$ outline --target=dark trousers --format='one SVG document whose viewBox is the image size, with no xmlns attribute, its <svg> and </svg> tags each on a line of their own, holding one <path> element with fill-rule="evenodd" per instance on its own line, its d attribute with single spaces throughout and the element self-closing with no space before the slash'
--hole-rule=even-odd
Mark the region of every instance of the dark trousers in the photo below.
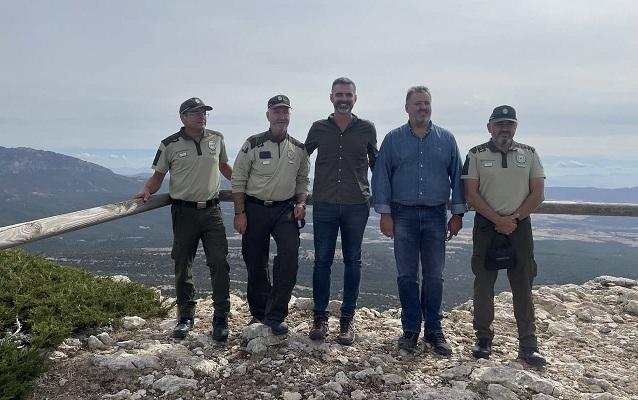
<svg viewBox="0 0 638 400">
<path fill-rule="evenodd" d="M 174 239 L 171 255 L 175 263 L 175 282 L 178 310 L 178 318 L 193 318 L 195 310 L 195 290 L 192 273 L 192 266 L 199 242 L 201 240 L 210 272 L 213 293 L 214 317 L 226 317 L 230 309 L 229 286 L 229 265 L 227 261 L 228 245 L 220 207 L 216 206 L 203 209 L 185 207 L 173 204 L 171 210 Z"/>
<path fill-rule="evenodd" d="M 532 284 L 537 272 L 537 267 L 533 253 L 533 239 L 530 217 L 519 222 L 516 230 L 508 237 L 515 252 L 517 262 L 515 268 L 506 270 L 513 297 L 514 315 L 517 323 L 519 344 L 523 346 L 537 347 L 537 342 L 534 309 L 532 294 Z M 494 335 L 492 325 L 494 318 L 494 285 L 499 271 L 485 269 L 485 257 L 487 250 L 496 234 L 493 223 L 477 213 L 474 220 L 473 237 L 473 255 L 471 261 L 472 270 L 475 276 L 474 285 L 474 313 L 473 326 L 478 339 L 492 339 Z"/>
<path fill-rule="evenodd" d="M 331 269 L 334 259 L 337 237 L 340 231 L 344 266 L 343 285 L 343 299 L 341 310 L 341 316 L 354 316 L 358 297 L 361 277 L 361 248 L 363 236 L 369 215 L 369 203 L 357 204 L 339 204 L 320 202 L 313 202 L 313 223 L 315 258 L 313 274 L 313 285 L 314 315 L 328 317 L 327 307 L 329 303 L 331 280 Z"/>
<path fill-rule="evenodd" d="M 242 253 L 247 269 L 248 280 L 247 289 L 247 298 L 252 316 L 266 322 L 281 322 L 288 316 L 288 305 L 296 280 L 298 268 L 299 232 L 294 216 L 292 202 L 273 206 L 266 206 L 246 201 L 247 228 L 242 238 Z M 268 271 L 269 249 L 271 235 L 275 241 L 277 248 L 277 253 L 273 261 L 273 278 L 271 283 Z"/>
</svg>

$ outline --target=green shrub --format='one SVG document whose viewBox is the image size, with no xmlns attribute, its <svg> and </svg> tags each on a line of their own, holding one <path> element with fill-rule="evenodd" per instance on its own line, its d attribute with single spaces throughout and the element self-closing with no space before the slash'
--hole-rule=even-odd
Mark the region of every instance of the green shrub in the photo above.
<svg viewBox="0 0 638 400">
<path fill-rule="evenodd" d="M 129 315 L 137 315 L 144 318 L 162 317 L 166 315 L 171 306 L 160 301 L 156 291 L 136 283 L 120 283 L 107 278 L 95 277 L 86 271 L 57 265 L 42 258 L 19 251 L 0 251 L 0 341 L 0 400 L 22 398 L 29 392 L 34 380 L 46 367 L 47 353 L 60 344 L 64 338 L 76 333 L 108 326 L 117 326 L 121 317 Z M 17 329 L 16 318 L 22 326 L 18 335 L 12 335 Z"/>
</svg>

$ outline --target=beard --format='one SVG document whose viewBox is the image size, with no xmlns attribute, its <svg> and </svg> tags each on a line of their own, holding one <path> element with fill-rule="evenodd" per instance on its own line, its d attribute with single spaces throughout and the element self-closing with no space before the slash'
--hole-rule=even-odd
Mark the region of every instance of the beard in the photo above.
<svg viewBox="0 0 638 400">
<path fill-rule="evenodd" d="M 496 139 L 496 141 L 497 145 L 502 146 L 511 146 L 513 140 L 511 136 L 507 135 L 499 135 Z"/>
<path fill-rule="evenodd" d="M 343 114 L 348 113 L 352 110 L 353 106 L 353 104 L 349 102 L 337 102 L 334 106 L 336 112 L 341 113 Z"/>
</svg>

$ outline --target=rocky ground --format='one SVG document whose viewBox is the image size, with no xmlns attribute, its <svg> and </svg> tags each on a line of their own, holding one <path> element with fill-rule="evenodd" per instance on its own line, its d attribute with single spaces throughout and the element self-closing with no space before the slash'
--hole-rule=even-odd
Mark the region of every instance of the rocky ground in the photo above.
<svg viewBox="0 0 638 400">
<path fill-rule="evenodd" d="M 414 354 L 399 350 L 395 342 L 401 333 L 400 310 L 379 311 L 361 308 L 356 317 L 357 339 L 352 347 L 343 347 L 334 341 L 339 319 L 330 318 L 331 334 L 326 342 L 316 343 L 307 338 L 312 312 L 312 300 L 303 298 L 292 299 L 288 321 L 292 329 L 286 337 L 275 337 L 261 324 L 246 326 L 249 316 L 247 304 L 237 296 L 232 296 L 231 335 L 227 343 L 218 345 L 210 337 L 211 301 L 200 300 L 195 330 L 186 340 L 178 341 L 168 338 L 176 320 L 145 320 L 127 316 L 124 329 L 89 337 L 69 338 L 52 354 L 50 371 L 41 378 L 32 399 L 287 399 L 472 399 L 638 399 L 638 281 L 621 278 L 600 277 L 581 285 L 542 287 L 534 291 L 541 351 L 548 357 L 548 367 L 539 370 L 530 368 L 517 360 L 516 325 L 512 314 L 511 293 L 501 293 L 496 299 L 494 354 L 490 360 L 473 360 L 472 301 L 460 305 L 445 315 L 444 328 L 455 354 L 447 359 L 436 355 L 423 345 Z M 331 302 L 331 309 L 338 315 L 339 302 Z"/>
</svg>

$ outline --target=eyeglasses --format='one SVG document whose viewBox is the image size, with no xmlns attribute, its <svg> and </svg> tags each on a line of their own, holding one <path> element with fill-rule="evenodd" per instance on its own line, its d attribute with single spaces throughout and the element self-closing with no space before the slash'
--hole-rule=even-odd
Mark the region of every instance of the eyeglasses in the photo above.
<svg viewBox="0 0 638 400">
<path fill-rule="evenodd" d="M 202 116 L 207 117 L 209 116 L 209 112 L 203 111 L 188 111 L 183 113 L 185 114 L 185 115 L 190 117 L 195 116 Z"/>
</svg>

